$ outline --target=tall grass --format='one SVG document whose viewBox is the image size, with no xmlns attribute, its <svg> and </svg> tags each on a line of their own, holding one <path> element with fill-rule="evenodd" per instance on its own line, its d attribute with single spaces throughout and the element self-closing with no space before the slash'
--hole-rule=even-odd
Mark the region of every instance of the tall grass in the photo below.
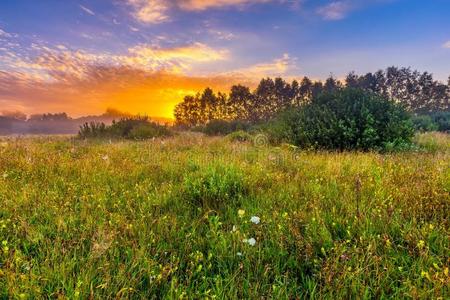
<svg viewBox="0 0 450 300">
<path fill-rule="evenodd" d="M 304 298 L 449 298 L 449 275 L 450 155 L 447 135 L 417 137 L 419 141 L 438 138 L 441 150 L 407 152 L 395 154 L 299 151 L 288 147 L 255 147 L 251 143 L 233 142 L 226 138 L 208 138 L 201 135 L 180 135 L 169 139 L 139 142 L 121 141 L 110 143 L 102 141 L 84 141 L 62 137 L 4 139 L 0 140 L 0 298 L 166 298 L 272 298 L 281 299 Z M 250 220 L 254 215 L 262 221 L 256 224 Z"/>
</svg>

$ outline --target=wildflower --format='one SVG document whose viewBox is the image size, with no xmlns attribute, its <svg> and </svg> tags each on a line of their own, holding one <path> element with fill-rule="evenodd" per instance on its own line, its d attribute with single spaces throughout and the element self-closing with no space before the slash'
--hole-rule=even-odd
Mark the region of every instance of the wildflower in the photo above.
<svg viewBox="0 0 450 300">
<path fill-rule="evenodd" d="M 8 176 L 8 173 L 6 172 L 3 173 L 3 177 L 5 180 Z"/>
<path fill-rule="evenodd" d="M 422 240 L 421 240 L 417 243 L 417 247 L 420 249 L 424 248 L 425 244 L 426 243 Z"/>
<path fill-rule="evenodd" d="M 250 220 L 251 222 L 255 224 L 259 224 L 260 222 L 260 218 L 257 216 L 252 216 Z"/>
<path fill-rule="evenodd" d="M 430 280 L 431 280 L 429 273 L 425 271 L 421 271 L 421 276 L 422 278 L 426 278 Z"/>
<path fill-rule="evenodd" d="M 245 210 L 239 209 L 238 212 L 238 216 L 242 218 L 245 214 Z"/>
<path fill-rule="evenodd" d="M 102 155 L 102 159 L 106 161 L 109 159 L 108 155 L 104 155 L 103 157 Z"/>
<path fill-rule="evenodd" d="M 244 239 L 243 241 L 244 243 L 248 243 L 249 245 L 254 246 L 256 244 L 256 240 L 253 238 L 249 238 L 251 239 Z"/>
<path fill-rule="evenodd" d="M 286 212 L 284 212 L 282 216 L 283 218 L 287 218 L 288 217 L 288 213 Z"/>
<path fill-rule="evenodd" d="M 234 225 L 233 224 L 232 231 L 232 232 L 236 232 L 237 231 L 237 227 Z"/>
<path fill-rule="evenodd" d="M 237 256 L 240 256 L 238 257 L 242 256 L 242 253 L 241 252 L 237 252 Z"/>
<path fill-rule="evenodd" d="M 386 245 L 389 249 L 391 246 L 391 242 L 388 238 L 386 241 Z"/>
</svg>

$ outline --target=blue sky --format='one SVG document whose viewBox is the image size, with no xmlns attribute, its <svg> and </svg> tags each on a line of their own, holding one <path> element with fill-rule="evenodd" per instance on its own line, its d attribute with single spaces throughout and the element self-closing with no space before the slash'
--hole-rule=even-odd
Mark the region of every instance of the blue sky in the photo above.
<svg viewBox="0 0 450 300">
<path fill-rule="evenodd" d="M 0 106 L 32 113 L 44 109 L 51 111 L 65 110 L 79 115 L 85 112 L 74 108 L 73 102 L 78 101 L 94 114 L 108 106 L 168 116 L 174 104 L 186 93 L 192 93 L 208 85 L 221 90 L 236 82 L 252 84 L 263 76 L 301 77 L 306 75 L 314 79 L 322 79 L 332 74 L 340 79 L 351 70 L 361 74 L 394 65 L 432 72 L 438 80 L 446 81 L 450 72 L 450 1 L 446 0 L 343 0 L 339 1 L 319 0 L 90 0 L 1 0 L 0 8 Z M 16 92 L 1 87 L 16 83 Z"/>
</svg>

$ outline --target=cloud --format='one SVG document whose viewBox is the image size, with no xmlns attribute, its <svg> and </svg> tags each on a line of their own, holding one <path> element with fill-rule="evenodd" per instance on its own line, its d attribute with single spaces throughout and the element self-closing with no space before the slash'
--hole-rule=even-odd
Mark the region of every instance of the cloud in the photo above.
<svg viewBox="0 0 450 300">
<path fill-rule="evenodd" d="M 443 48 L 450 49 L 450 40 L 446 42 L 442 45 Z"/>
<path fill-rule="evenodd" d="M 10 49 L 0 52 L 0 104 L 3 109 L 21 110 L 29 114 L 34 113 L 65 111 L 75 115 L 98 113 L 111 106 L 136 113 L 140 112 L 158 116 L 170 117 L 174 105 L 179 102 L 186 93 L 200 90 L 206 86 L 225 89 L 229 82 L 223 78 L 186 75 L 188 71 L 195 70 L 195 66 L 228 59 L 228 51 L 214 48 L 202 43 L 193 43 L 174 47 L 159 47 L 143 44 L 129 48 L 125 53 L 96 53 L 80 50 L 72 50 L 65 47 L 34 44 L 30 48 L 21 47 L 21 52 Z M 29 53 L 36 53 L 32 57 Z"/>
<path fill-rule="evenodd" d="M 269 76 L 277 76 L 288 75 L 288 72 L 298 69 L 297 64 L 297 58 L 292 58 L 289 54 L 285 53 L 279 58 L 277 58 L 269 62 L 256 64 L 248 67 L 235 70 L 231 72 L 227 73 L 228 75 L 241 76 L 258 79 Z"/>
<path fill-rule="evenodd" d="M 230 32 L 227 32 L 218 30 L 210 29 L 208 32 L 217 39 L 220 40 L 225 40 L 230 41 L 236 38 L 236 35 Z"/>
<path fill-rule="evenodd" d="M 84 76 L 89 65 L 100 65 L 127 66 L 138 69 L 154 72 L 163 70 L 175 73 L 181 73 L 189 70 L 197 64 L 206 63 L 228 59 L 228 51 L 223 49 L 215 49 L 203 43 L 194 43 L 175 47 L 168 47 L 164 48 L 146 44 L 142 44 L 129 48 L 127 53 L 120 54 L 104 53 L 93 53 L 80 50 L 74 51 L 60 45 L 51 48 L 43 45 L 33 44 L 30 50 L 39 53 L 33 57 L 16 55 L 14 51 L 6 49 L 6 54 L 0 55 L 0 58 L 8 65 L 10 69 L 22 71 L 31 74 L 41 74 L 46 78 L 51 77 L 57 80 L 61 80 L 68 76 L 80 78 Z"/>
<path fill-rule="evenodd" d="M 28 114 L 37 113 L 65 111 L 72 115 L 76 116 L 101 113 L 108 107 L 113 107 L 134 113 L 146 113 L 153 116 L 171 117 L 174 106 L 181 101 L 186 94 L 191 94 L 202 90 L 208 86 L 216 90 L 227 91 L 232 84 L 236 83 L 234 76 L 212 76 L 204 77 L 170 73 L 165 71 L 151 72 L 127 66 L 111 66 L 91 65 L 87 68 L 84 78 L 69 78 L 63 81 L 44 81 L 30 77 L 24 73 L 0 72 L 0 101 L 3 109 L 12 110 L 21 110 Z"/>
<path fill-rule="evenodd" d="M 296 60 L 285 54 L 281 57 L 265 63 L 261 63 L 227 73 L 211 74 L 203 76 L 186 74 L 185 72 L 197 64 L 208 63 L 227 59 L 229 54 L 226 50 L 215 49 L 200 43 L 168 48 L 158 48 L 143 44 L 130 48 L 125 54 L 93 53 L 39 45 L 34 45 L 34 51 L 39 51 L 39 55 L 32 57 L 15 55 L 8 62 L 10 70 L 0 70 L 0 104 L 4 110 L 21 110 L 28 114 L 64 111 L 75 116 L 102 113 L 108 106 L 135 113 L 144 113 L 154 116 L 171 117 L 173 108 L 187 94 L 196 93 L 208 86 L 218 91 L 228 91 L 231 85 L 238 83 L 255 86 L 261 77 L 283 75 L 294 69 Z"/>
<path fill-rule="evenodd" d="M 185 0 L 183 1 L 178 1 L 178 6 L 185 10 L 199 11 L 214 8 L 220 8 L 234 6 L 240 6 L 254 4 L 267 3 L 273 0 Z"/>
<path fill-rule="evenodd" d="M 11 36 L 12 35 L 8 33 L 0 28 L 0 37 L 5 37 L 10 38 Z"/>
<path fill-rule="evenodd" d="M 144 23 L 149 23 L 154 24 L 166 22 L 170 19 L 168 15 L 169 5 L 168 1 L 160 0 L 128 0 L 129 5 L 130 5 L 134 8 L 133 16 L 138 20 Z"/>
<path fill-rule="evenodd" d="M 165 66 L 165 69 L 170 69 L 174 72 L 189 70 L 191 68 L 190 64 L 203 63 L 224 60 L 228 57 L 228 51 L 224 50 L 217 50 L 201 43 L 196 43 L 184 46 L 169 48 L 157 48 L 146 45 L 140 45 L 129 49 L 129 51 L 132 56 L 124 59 L 125 61 L 135 65 L 148 66 L 152 69 L 160 69 L 161 66 Z"/>
<path fill-rule="evenodd" d="M 332 2 L 327 5 L 320 7 L 317 9 L 317 13 L 322 16 L 325 20 L 339 20 L 344 19 L 347 15 L 353 8 L 349 1 L 337 1 L 333 2 Z"/>
<path fill-rule="evenodd" d="M 289 3 L 294 6 L 298 4 L 301 0 L 126 0 L 129 5 L 133 8 L 133 16 L 139 21 L 145 23 L 156 24 L 170 21 L 170 10 L 177 9 L 185 11 L 203 11 L 209 9 L 217 9 L 229 7 L 242 7 L 254 4 L 259 4 L 272 2 L 285 3 Z"/>
<path fill-rule="evenodd" d="M 93 16 L 96 14 L 90 9 L 82 5 L 79 5 L 80 8 L 85 12 Z"/>
</svg>

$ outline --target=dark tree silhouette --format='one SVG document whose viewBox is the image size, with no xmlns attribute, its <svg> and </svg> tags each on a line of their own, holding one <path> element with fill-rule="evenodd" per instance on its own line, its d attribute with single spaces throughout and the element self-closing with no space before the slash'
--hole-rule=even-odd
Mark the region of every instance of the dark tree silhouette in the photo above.
<svg viewBox="0 0 450 300">
<path fill-rule="evenodd" d="M 254 123 L 263 122 L 271 119 L 281 111 L 285 110 L 292 106 L 299 107 L 307 105 L 324 92 L 331 93 L 346 87 L 357 88 L 373 92 L 399 103 L 410 112 L 421 114 L 443 111 L 449 111 L 450 87 L 450 76 L 446 85 L 433 79 L 433 74 L 426 72 L 422 73 L 408 68 L 389 67 L 385 71 L 381 70 L 363 75 L 359 75 L 354 72 L 348 73 L 343 84 L 331 75 L 325 82 L 313 81 L 306 76 L 299 82 L 295 80 L 290 84 L 281 78 L 265 78 L 260 81 L 257 87 L 253 92 L 247 87 L 240 85 L 232 86 L 229 95 L 221 93 L 216 94 L 209 88 L 205 89 L 202 94 L 194 96 L 186 96 L 183 102 L 177 105 L 174 112 L 177 124 L 189 126 L 205 125 L 212 120 L 239 120 Z"/>
</svg>

